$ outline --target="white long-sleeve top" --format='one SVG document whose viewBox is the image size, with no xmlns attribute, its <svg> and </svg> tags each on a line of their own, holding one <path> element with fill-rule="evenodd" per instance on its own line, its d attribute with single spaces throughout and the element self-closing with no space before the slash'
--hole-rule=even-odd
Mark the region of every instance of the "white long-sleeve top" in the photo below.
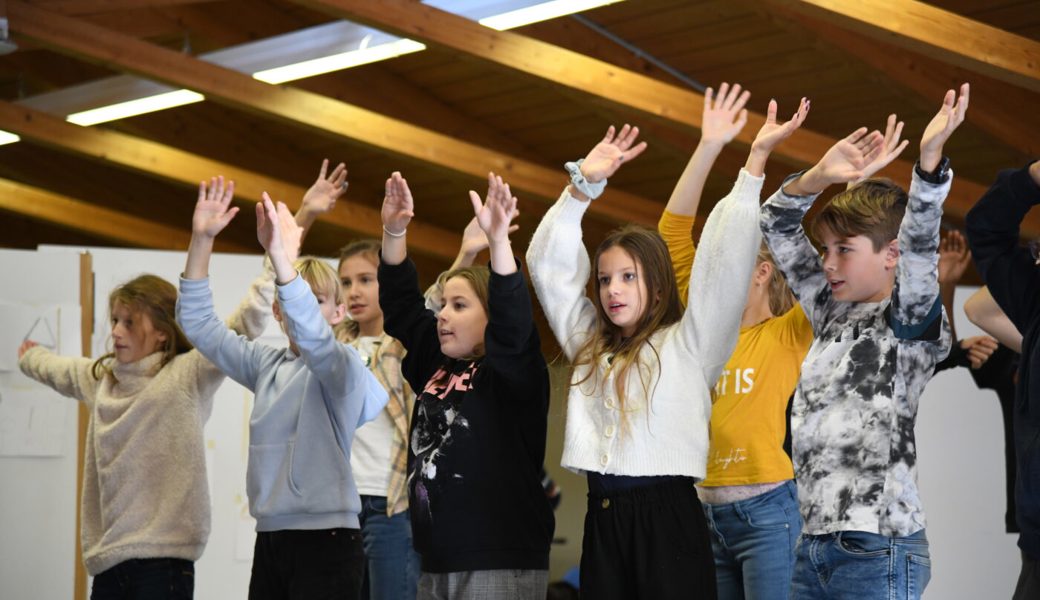
<svg viewBox="0 0 1040 600">
<path fill-rule="evenodd" d="M 710 391 L 733 350 L 760 240 L 758 228 L 758 201 L 764 178 L 753 176 L 742 170 L 731 192 L 714 207 L 705 224 L 692 271 L 688 305 L 680 321 L 656 331 L 640 351 L 640 361 L 651 368 L 650 397 L 645 397 L 637 368 L 633 368 L 625 384 L 624 415 L 620 412 L 607 356 L 599 356 L 594 364 L 575 367 L 572 382 L 585 381 L 569 388 L 562 466 L 573 470 L 632 476 L 677 475 L 702 479 L 706 473 L 711 404 Z M 591 270 L 589 255 L 582 242 L 581 220 L 590 203 L 573 198 L 567 189 L 545 215 L 528 246 L 527 259 L 534 287 L 550 326 L 570 361 L 597 326 L 596 308 L 584 292 Z"/>
<path fill-rule="evenodd" d="M 213 396 L 225 376 L 195 349 L 178 355 L 160 368 L 162 353 L 155 353 L 130 364 L 113 363 L 112 372 L 98 380 L 91 375 L 94 359 L 60 356 L 38 346 L 27 351 L 19 361 L 23 373 L 67 396 L 83 401 L 90 413 L 85 443 L 84 478 L 81 507 L 83 561 L 89 574 L 96 575 L 129 559 L 176 558 L 194 561 L 201 556 L 210 532 L 210 501 L 206 468 L 203 430 L 213 408 Z M 253 282 L 249 293 L 227 324 L 251 339 L 263 334 L 274 293 L 273 270 Z"/>
</svg>

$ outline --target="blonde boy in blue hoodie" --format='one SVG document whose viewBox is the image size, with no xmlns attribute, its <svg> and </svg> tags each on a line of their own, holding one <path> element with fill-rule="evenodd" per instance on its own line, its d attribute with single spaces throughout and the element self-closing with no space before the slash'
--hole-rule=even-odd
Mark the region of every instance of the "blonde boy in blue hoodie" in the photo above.
<svg viewBox="0 0 1040 600">
<path fill-rule="evenodd" d="M 275 269 L 278 296 L 272 310 L 290 339 L 289 349 L 276 349 L 235 335 L 215 315 L 208 278 L 208 265 L 215 237 L 231 221 L 238 209 L 229 207 L 234 183 L 225 188 L 221 178 L 218 195 L 201 190 L 193 218 L 193 233 L 184 274 L 180 280 L 179 325 L 199 351 L 230 377 L 256 394 L 251 417 L 247 485 L 251 515 L 257 520 L 257 534 L 249 593 L 250 600 L 273 598 L 311 598 L 335 593 L 337 597 L 358 598 L 364 561 L 358 519 L 361 503 L 350 468 L 350 450 L 355 430 L 383 410 L 388 396 L 352 347 L 336 341 L 331 327 L 345 318 L 336 271 L 319 259 L 307 256 L 291 264 L 283 248 L 275 205 L 267 195 L 257 206 L 257 234 Z"/>
</svg>

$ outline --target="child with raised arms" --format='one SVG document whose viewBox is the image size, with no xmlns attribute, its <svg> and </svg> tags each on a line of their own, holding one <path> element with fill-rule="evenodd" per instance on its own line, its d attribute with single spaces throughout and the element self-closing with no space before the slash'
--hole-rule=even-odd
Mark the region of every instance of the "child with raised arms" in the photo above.
<svg viewBox="0 0 1040 600">
<path fill-rule="evenodd" d="M 58 356 L 28 340 L 19 349 L 21 369 L 30 377 L 84 403 L 89 408 L 81 508 L 83 562 L 92 578 L 92 599 L 123 598 L 129 589 L 158 598 L 192 598 L 194 589 L 194 562 L 201 557 L 210 533 L 210 504 L 203 431 L 213 407 L 213 396 L 225 375 L 193 347 L 175 321 L 176 287 L 156 275 L 141 275 L 115 288 L 108 297 L 112 350 L 98 359 Z M 255 280 L 248 294 L 225 326 L 250 338 L 263 334 L 273 293 L 272 272 Z M 199 202 L 231 194 L 221 179 L 200 183 Z M 301 232 L 285 209 L 279 216 L 292 253 L 298 250 Z"/>
<path fill-rule="evenodd" d="M 789 592 L 797 541 L 801 526 L 791 461 L 783 446 L 787 431 L 787 407 L 798 380 L 799 368 L 812 340 L 812 328 L 763 244 L 758 253 L 740 323 L 740 332 L 736 347 L 712 392 L 711 436 L 706 478 L 698 484 L 713 547 L 719 598 L 726 600 L 746 598 L 787 600 Z M 705 180 L 720 151 L 742 130 L 748 91 L 723 83 L 715 96 L 711 87 L 706 91 L 700 141 L 668 203 L 658 226 L 672 259 L 682 301 L 688 296 L 689 274 L 695 251 L 691 231 Z M 809 104 L 804 98 L 792 120 L 778 124 L 776 100 L 769 102 L 766 121 L 755 139 L 745 168 L 751 175 L 764 176 L 765 159 L 776 146 L 796 131 L 807 115 Z"/>
<path fill-rule="evenodd" d="M 803 524 L 792 584 L 792 598 L 919 598 L 931 575 L 923 507 L 918 490 L 914 427 L 920 394 L 932 375 L 935 364 L 949 354 L 951 331 L 940 298 L 937 267 L 942 206 L 953 178 L 942 152 L 945 142 L 964 119 L 969 91 L 965 83 L 958 98 L 952 89 L 922 135 L 920 160 L 914 168 L 909 194 L 889 180 L 867 179 L 834 196 L 816 216 L 811 228 L 823 248 L 822 257 L 810 243 L 800 223 L 818 195 L 829 186 L 859 180 L 870 165 L 900 152 L 902 146 L 885 144 L 882 135 L 862 127 L 838 142 L 809 170 L 791 176 L 763 207 L 761 223 L 769 248 L 812 324 L 815 338 L 803 365 L 792 409 L 793 459 Z"/>
<path fill-rule="evenodd" d="M 386 331 L 403 343 L 408 352 L 402 365 L 405 377 L 418 394 L 411 435 L 411 460 L 408 485 L 414 543 L 422 558 L 418 598 L 545 599 L 548 580 L 548 556 L 555 522 L 538 475 L 544 459 L 549 393 L 549 380 L 526 286 L 511 249 L 508 231 L 517 200 L 500 178 L 489 174 L 489 190 L 484 204 L 475 192 L 470 193 L 477 220 L 490 242 L 491 267 L 465 267 L 449 272 L 445 279 L 442 309 L 435 315 L 426 308 L 413 263 L 407 259 L 406 228 L 414 214 L 414 203 L 406 181 L 396 172 L 388 181 L 382 212 L 384 228 L 379 284 Z"/>
<path fill-rule="evenodd" d="M 657 232 L 629 225 L 610 234 L 599 246 L 591 263 L 582 241 L 581 217 L 606 186 L 607 178 L 646 149 L 646 143 L 635 144 L 639 129 L 625 126 L 617 133 L 613 127 L 582 161 L 567 164 L 571 183 L 543 218 L 526 253 L 534 286 L 552 330 L 574 368 L 568 401 L 562 466 L 588 474 L 589 493 L 581 565 L 581 593 L 594 598 L 716 598 L 716 583 L 709 535 L 694 483 L 704 478 L 709 439 L 710 393 L 736 342 L 743 303 L 760 238 L 757 233 L 758 199 L 763 179 L 742 170 L 731 193 L 717 203 L 704 227 L 698 259 L 692 269 L 690 291 L 698 295 L 682 309 L 668 250 Z M 584 296 L 589 274 L 594 275 L 594 299 Z"/>
<path fill-rule="evenodd" d="M 331 327 L 345 316 L 336 272 L 320 259 L 305 257 L 293 262 L 287 257 L 279 229 L 275 225 L 277 210 L 265 192 L 263 202 L 257 204 L 257 235 L 275 270 L 277 291 L 274 314 L 291 342 L 284 350 L 239 338 L 215 317 L 208 277 L 208 266 L 214 240 L 238 211 L 228 207 L 230 194 L 215 198 L 200 198 L 193 217 L 193 233 L 182 281 L 177 320 L 199 351 L 233 379 L 255 393 L 250 421 L 247 490 L 251 514 L 258 523 L 248 598 L 307 598 L 328 597 L 359 598 L 363 560 L 358 517 L 362 505 L 350 470 L 351 442 L 357 427 L 375 417 L 387 403 L 387 395 L 353 349 L 335 340 Z"/>
</svg>

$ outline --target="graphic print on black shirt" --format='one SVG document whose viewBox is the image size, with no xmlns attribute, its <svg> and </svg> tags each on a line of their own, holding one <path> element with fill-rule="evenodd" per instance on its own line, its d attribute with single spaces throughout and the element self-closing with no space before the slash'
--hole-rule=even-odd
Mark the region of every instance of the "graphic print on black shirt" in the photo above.
<svg viewBox="0 0 1040 600">
<path fill-rule="evenodd" d="M 449 373 L 443 366 L 434 374 L 417 400 L 415 420 L 411 438 L 411 449 L 413 456 L 409 477 L 410 499 L 413 515 L 428 524 L 432 518 L 430 491 L 442 487 L 462 478 L 460 473 L 438 472 L 438 459 L 450 451 L 454 437 L 467 436 L 470 425 L 466 418 L 460 415 L 461 403 L 467 391 L 473 388 L 473 379 L 479 365 L 475 362 L 463 363 L 460 369 L 454 369 Z"/>
</svg>

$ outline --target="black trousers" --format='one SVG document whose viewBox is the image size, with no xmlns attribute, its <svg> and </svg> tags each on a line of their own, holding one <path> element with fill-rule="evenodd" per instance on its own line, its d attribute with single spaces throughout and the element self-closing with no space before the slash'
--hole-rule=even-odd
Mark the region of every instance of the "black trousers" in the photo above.
<svg viewBox="0 0 1040 600">
<path fill-rule="evenodd" d="M 364 557 L 360 530 L 339 528 L 320 530 L 291 530 L 257 533 L 248 596 L 249 600 L 359 600 L 364 566 Z"/>
<path fill-rule="evenodd" d="M 1022 553 L 1022 567 L 1015 591 L 1013 596 L 1013 600 L 1040 600 L 1040 561 L 1032 560 Z"/>
<path fill-rule="evenodd" d="M 188 560 L 169 558 L 157 558 L 153 559 L 133 559 L 125 561 L 96 575 L 92 582 L 91 600 L 189 600 L 193 597 L 194 585 L 194 563 Z"/>
<path fill-rule="evenodd" d="M 603 495 L 589 493 L 580 572 L 580 598 L 593 600 L 678 599 L 702 599 L 715 600 L 717 596 L 713 552 L 703 510 L 691 478 L 684 478 L 639 488 Z"/>
</svg>

